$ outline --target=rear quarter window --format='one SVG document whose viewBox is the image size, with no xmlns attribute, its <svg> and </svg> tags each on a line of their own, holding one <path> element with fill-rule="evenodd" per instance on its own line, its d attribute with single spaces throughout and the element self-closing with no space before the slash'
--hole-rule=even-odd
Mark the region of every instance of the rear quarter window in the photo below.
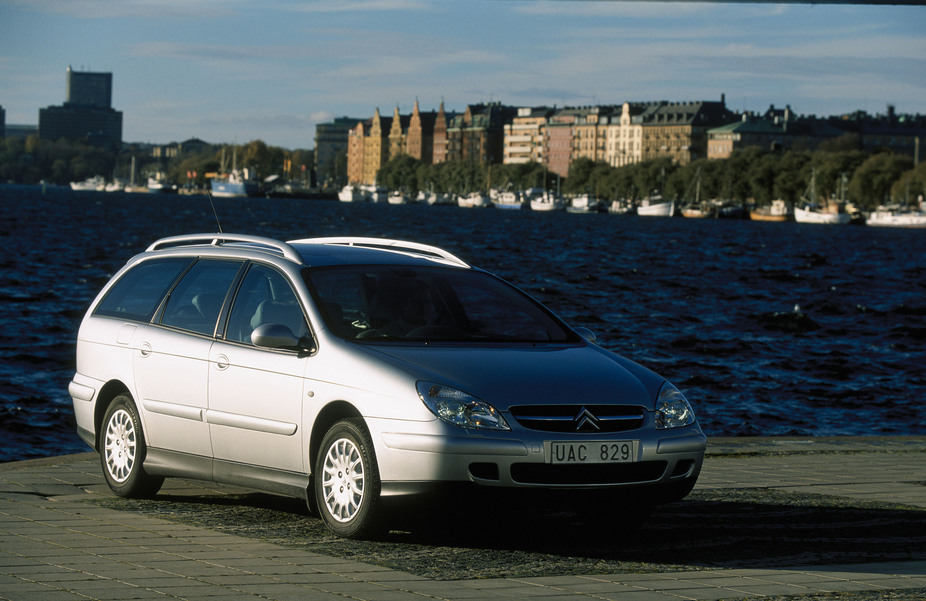
<svg viewBox="0 0 926 601">
<path fill-rule="evenodd" d="M 93 315 L 111 317 L 134 321 L 150 321 L 161 300 L 179 276 L 192 261 L 188 258 L 166 258 L 146 261 L 138 264 L 123 274 L 109 290 L 94 311 Z"/>
</svg>

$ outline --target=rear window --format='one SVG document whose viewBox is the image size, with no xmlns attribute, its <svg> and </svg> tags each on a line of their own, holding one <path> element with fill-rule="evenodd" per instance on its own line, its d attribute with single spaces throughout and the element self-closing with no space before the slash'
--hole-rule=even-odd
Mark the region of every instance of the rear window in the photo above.
<svg viewBox="0 0 926 601">
<path fill-rule="evenodd" d="M 161 300 L 179 276 L 192 261 L 188 258 L 166 258 L 146 261 L 138 264 L 122 275 L 96 307 L 93 315 L 112 317 L 134 321 L 150 321 Z"/>
</svg>

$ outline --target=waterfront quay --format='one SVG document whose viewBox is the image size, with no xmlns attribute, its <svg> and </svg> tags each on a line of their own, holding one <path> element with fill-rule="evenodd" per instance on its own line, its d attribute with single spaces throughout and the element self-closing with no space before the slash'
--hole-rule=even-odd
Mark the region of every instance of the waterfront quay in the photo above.
<svg viewBox="0 0 926 601">
<path fill-rule="evenodd" d="M 287 500 L 238 488 L 170 478 L 154 501 L 131 503 L 112 496 L 103 480 L 95 453 L 0 464 L 0 600 L 157 599 L 355 599 L 371 601 L 417 599 L 607 599 L 621 601 L 700 599 L 923 599 L 926 588 L 926 437 L 832 438 L 712 438 L 700 481 L 689 500 L 660 509 L 639 532 L 636 545 L 643 560 L 610 564 L 591 542 L 585 553 L 532 553 L 520 540 L 467 537 L 463 550 L 441 542 L 441 531 L 410 538 L 394 531 L 379 541 L 347 541 L 319 533 L 317 541 L 306 540 L 316 518 L 289 505 Z M 533 526 L 569 547 L 568 535 L 549 518 Z M 729 537 L 725 525 L 731 515 L 743 530 Z M 661 563 L 652 557 L 661 543 L 672 563 Z M 614 532 L 614 548 L 632 544 L 624 533 Z M 675 533 L 698 527 L 696 541 Z M 276 530 L 266 528 L 282 510 L 284 516 Z M 664 512 L 688 520 L 665 524 Z M 729 545 L 739 560 L 722 560 Z M 440 567 L 456 551 L 461 559 Z M 597 558 L 596 567 L 585 569 L 588 558 Z"/>
</svg>

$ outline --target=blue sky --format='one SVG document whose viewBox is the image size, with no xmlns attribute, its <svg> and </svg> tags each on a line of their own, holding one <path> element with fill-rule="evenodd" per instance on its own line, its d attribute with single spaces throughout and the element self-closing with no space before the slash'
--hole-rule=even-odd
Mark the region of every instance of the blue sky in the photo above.
<svg viewBox="0 0 926 601">
<path fill-rule="evenodd" d="M 422 110 L 435 110 L 443 99 L 447 110 L 461 110 L 469 103 L 496 101 L 515 106 L 620 104 L 625 101 L 670 100 L 719 100 L 724 93 L 729 109 L 758 111 L 789 104 L 797 114 L 831 115 L 860 110 L 882 114 L 891 103 L 899 113 L 926 113 L 926 6 L 897 6 L 660 2 L 345 0 L 0 0 L 0 100 L 8 124 L 37 124 L 39 108 L 64 102 L 66 69 L 113 72 L 113 107 L 123 112 L 124 140 L 163 143 L 197 137 L 213 143 L 258 140 L 288 148 L 313 148 L 315 125 L 338 116 L 371 117 L 376 107 L 385 115 L 410 112 L 416 97 Z"/>
</svg>

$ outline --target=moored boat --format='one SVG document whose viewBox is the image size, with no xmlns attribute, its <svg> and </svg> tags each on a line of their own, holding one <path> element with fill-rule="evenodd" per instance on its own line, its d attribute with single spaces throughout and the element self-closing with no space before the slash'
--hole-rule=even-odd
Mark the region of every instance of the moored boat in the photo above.
<svg viewBox="0 0 926 601">
<path fill-rule="evenodd" d="M 569 201 L 566 207 L 567 212 L 574 213 L 588 213 L 597 212 L 599 207 L 598 200 L 589 194 L 582 194 L 574 197 Z"/>
<path fill-rule="evenodd" d="M 530 198 L 529 202 L 531 210 L 541 212 L 545 212 L 562 210 L 563 206 L 562 199 L 553 192 L 545 191 L 540 194 L 540 195 Z"/>
<path fill-rule="evenodd" d="M 851 217 L 848 213 L 833 211 L 820 205 L 808 204 L 803 207 L 795 207 L 794 214 L 795 221 L 799 223 L 828 224 L 833 224 L 838 225 L 851 223 Z"/>
<path fill-rule="evenodd" d="M 392 191 L 388 196 L 387 200 L 388 204 L 393 205 L 400 205 L 407 204 L 409 201 L 407 196 L 402 193 L 398 191 Z"/>
<path fill-rule="evenodd" d="M 926 212 L 922 211 L 907 211 L 896 208 L 879 207 L 878 210 L 871 212 L 866 219 L 866 224 L 871 226 L 880 227 L 921 228 L 926 228 Z"/>
<path fill-rule="evenodd" d="M 816 172 L 812 169 L 810 182 L 806 193 L 801 199 L 800 205 L 794 207 L 794 220 L 799 223 L 827 224 L 838 225 L 849 224 L 852 218 L 844 209 L 844 202 L 828 201 L 818 202 L 816 194 Z"/>
<path fill-rule="evenodd" d="M 212 196 L 225 198 L 246 197 L 256 196 L 259 192 L 259 186 L 258 182 L 252 179 L 250 170 L 246 168 L 242 170 L 233 169 L 230 173 L 221 174 L 211 179 L 210 185 Z"/>
<path fill-rule="evenodd" d="M 675 209 L 675 201 L 664 201 L 661 195 L 644 198 L 637 207 L 637 213 L 639 216 L 656 217 L 670 217 L 674 215 Z"/>
<path fill-rule="evenodd" d="M 749 216 L 751 220 L 762 221 L 782 222 L 790 220 L 792 216 L 790 208 L 786 202 L 782 199 L 774 199 L 770 205 L 756 208 L 750 211 Z"/>
<path fill-rule="evenodd" d="M 70 182 L 70 188 L 75 191 L 103 191 L 105 188 L 105 179 L 101 176 L 95 176 L 79 182 Z"/>
<path fill-rule="evenodd" d="M 458 196 L 458 206 L 464 208 L 482 208 L 492 206 L 488 197 L 480 192 L 473 192 L 465 196 Z"/>
<path fill-rule="evenodd" d="M 492 203 L 496 208 L 506 210 L 520 210 L 522 207 L 522 201 L 520 196 L 518 193 L 511 191 L 504 191 L 499 193 L 492 199 Z"/>
<path fill-rule="evenodd" d="M 341 189 L 338 193 L 338 199 L 342 202 L 360 202 L 366 199 L 363 192 L 356 186 L 348 184 Z"/>
</svg>

